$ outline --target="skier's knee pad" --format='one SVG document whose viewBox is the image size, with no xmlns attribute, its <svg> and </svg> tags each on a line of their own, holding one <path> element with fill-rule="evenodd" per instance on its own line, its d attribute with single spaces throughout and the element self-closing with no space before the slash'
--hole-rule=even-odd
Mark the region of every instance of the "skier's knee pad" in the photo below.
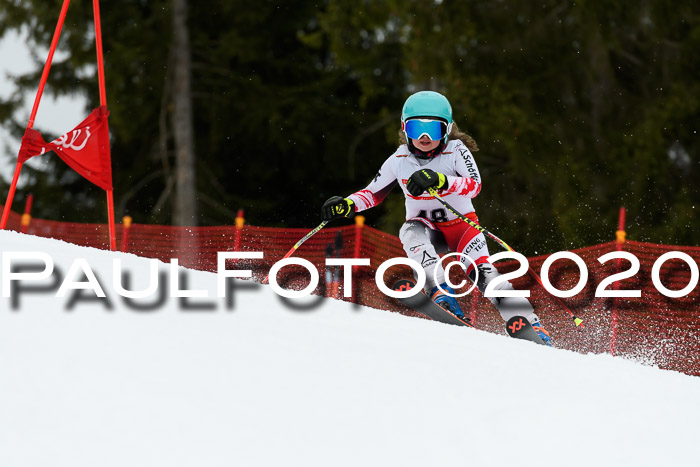
<svg viewBox="0 0 700 467">
<path fill-rule="evenodd" d="M 432 245 L 438 253 L 442 253 L 446 251 L 446 247 L 444 238 L 440 232 L 431 228 L 422 221 L 415 219 L 410 219 L 405 222 L 400 229 L 399 234 L 399 238 L 407 254 L 410 256 L 412 249 L 428 244 Z"/>
<path fill-rule="evenodd" d="M 404 245 L 410 245 L 415 243 L 419 243 L 427 241 L 429 237 L 427 232 L 428 228 L 418 221 L 410 220 L 404 223 L 400 229 L 399 234 L 399 238 Z"/>
</svg>

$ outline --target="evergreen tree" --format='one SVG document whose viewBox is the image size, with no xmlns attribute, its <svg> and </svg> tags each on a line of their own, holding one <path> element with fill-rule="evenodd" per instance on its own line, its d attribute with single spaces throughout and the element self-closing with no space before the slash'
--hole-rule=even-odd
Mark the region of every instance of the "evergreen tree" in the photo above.
<svg viewBox="0 0 700 467">
<path fill-rule="evenodd" d="M 317 224 L 320 204 L 333 194 L 345 195 L 364 186 L 396 146 L 401 104 L 411 92 L 427 88 L 446 93 L 453 105 L 456 122 L 480 144 L 477 159 L 485 184 L 475 204 L 482 223 L 528 255 L 612 240 L 619 206 L 627 206 L 630 238 L 664 243 L 697 244 L 699 192 L 693 181 L 698 174 L 699 79 L 700 7 L 692 1 L 595 2 L 406 0 L 262 2 L 255 5 L 233 0 L 204 6 L 191 4 L 188 19 L 192 64 L 192 99 L 198 215 L 200 224 L 230 224 L 238 208 L 245 208 L 250 224 L 308 226 Z M 173 212 L 173 173 L 175 165 L 172 0 L 126 1 L 101 5 L 117 214 L 131 214 L 137 222 L 170 222 Z M 48 171 L 29 171 L 29 187 L 37 196 L 36 217 L 104 222 L 103 196 L 53 157 Z M 68 58 L 53 65 L 47 91 L 54 93 L 81 93 L 97 106 L 91 4 L 73 2 L 60 44 Z M 56 2 L 0 0 L 2 31 L 26 27 L 33 45 L 48 46 L 58 14 Z M 403 201 L 398 192 L 367 215 L 370 223 L 395 234 L 403 219 Z M 21 136 L 25 122 L 13 122 L 11 116 L 21 101 L 16 96 L 0 105 L 0 121 Z M 21 90 L 34 93 L 42 70 L 17 78 Z"/>
</svg>

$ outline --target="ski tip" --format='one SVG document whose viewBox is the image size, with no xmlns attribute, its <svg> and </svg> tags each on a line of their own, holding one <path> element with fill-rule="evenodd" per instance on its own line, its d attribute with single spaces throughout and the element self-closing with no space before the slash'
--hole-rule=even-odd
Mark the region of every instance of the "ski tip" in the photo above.
<svg viewBox="0 0 700 467">
<path fill-rule="evenodd" d="M 522 316 L 515 316 L 510 318 L 506 324 L 506 331 L 510 337 L 531 341 L 541 345 L 546 345 L 544 341 L 539 337 L 528 320 Z"/>
<path fill-rule="evenodd" d="M 506 324 L 506 329 L 509 335 L 513 336 L 517 333 L 522 329 L 526 328 L 529 323 L 524 317 L 520 316 L 514 316 L 508 320 Z"/>
<path fill-rule="evenodd" d="M 466 317 L 460 318 L 460 317 L 455 315 L 466 327 L 470 327 L 471 328 L 476 329 L 474 325 L 472 324 L 471 319 Z"/>
<path fill-rule="evenodd" d="M 395 291 L 407 291 L 413 289 L 415 285 L 412 281 L 405 279 L 403 279 L 398 281 L 394 284 L 393 289 Z"/>
<path fill-rule="evenodd" d="M 583 324 L 583 320 L 579 318 L 575 317 L 574 320 L 575 325 L 577 326 L 584 327 Z"/>
</svg>

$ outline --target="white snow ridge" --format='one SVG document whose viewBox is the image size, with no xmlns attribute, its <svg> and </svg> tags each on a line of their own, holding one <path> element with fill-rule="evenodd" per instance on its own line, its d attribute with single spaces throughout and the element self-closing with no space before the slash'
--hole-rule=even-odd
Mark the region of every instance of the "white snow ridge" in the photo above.
<svg viewBox="0 0 700 467">
<path fill-rule="evenodd" d="M 268 287 L 235 280 L 232 303 L 217 297 L 216 274 L 188 271 L 179 288 L 207 297 L 186 298 L 154 297 L 126 300 L 116 294 L 112 278 L 115 257 L 132 277 L 130 290 L 146 289 L 150 260 L 130 255 L 74 246 L 63 242 L 2 231 L 0 237 L 3 264 L 0 274 L 3 296 L 0 300 L 0 467 L 249 466 L 661 466 L 698 466 L 697 438 L 700 431 L 700 379 L 604 355 L 582 355 L 470 329 L 446 325 L 326 299 L 311 309 L 293 309 Z M 44 280 L 17 280 L 10 260 L 16 252 L 44 252 L 54 261 L 54 272 Z M 85 260 L 71 279 L 69 274 L 78 257 Z M 95 299 L 96 286 L 102 287 L 107 299 Z"/>
</svg>

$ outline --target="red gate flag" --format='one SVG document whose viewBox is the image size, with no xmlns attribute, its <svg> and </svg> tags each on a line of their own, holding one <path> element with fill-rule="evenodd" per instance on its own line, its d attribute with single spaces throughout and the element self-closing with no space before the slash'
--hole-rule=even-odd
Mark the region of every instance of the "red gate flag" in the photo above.
<svg viewBox="0 0 700 467">
<path fill-rule="evenodd" d="M 89 181 L 107 191 L 112 190 L 111 160 L 107 117 L 109 113 L 105 104 L 92 111 L 88 117 L 72 130 L 49 143 L 45 142 L 41 134 L 36 130 L 28 128 L 23 137 L 17 161 L 21 164 L 30 158 L 53 150 L 63 161 Z"/>
</svg>

